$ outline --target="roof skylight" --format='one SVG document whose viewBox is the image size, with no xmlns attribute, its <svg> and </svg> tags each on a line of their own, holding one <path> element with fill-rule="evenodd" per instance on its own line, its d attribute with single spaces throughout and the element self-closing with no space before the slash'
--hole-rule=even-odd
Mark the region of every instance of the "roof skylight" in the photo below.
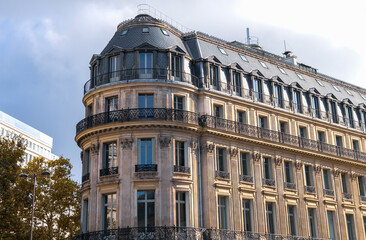
<svg viewBox="0 0 366 240">
<path fill-rule="evenodd" d="M 162 33 L 167 36 L 169 36 L 168 32 L 166 31 L 168 30 L 162 29 L 161 28 Z"/>
<path fill-rule="evenodd" d="M 286 69 L 282 69 L 284 68 L 278 66 L 278 68 L 282 74 L 287 74 L 285 70 Z"/>
<path fill-rule="evenodd" d="M 218 48 L 222 54 L 227 55 L 228 55 L 225 50 L 225 49 L 219 46 L 218 47 Z"/>
<path fill-rule="evenodd" d="M 296 73 L 296 75 L 302 80 L 306 80 L 304 78 L 300 73 Z"/>
<path fill-rule="evenodd" d="M 324 85 L 320 80 L 316 79 L 315 80 L 320 86 L 324 87 Z"/>
<path fill-rule="evenodd" d="M 268 70 L 268 67 L 265 62 L 264 62 L 260 60 L 258 60 L 260 64 L 261 64 L 263 68 L 267 68 Z"/>
<path fill-rule="evenodd" d="M 364 99 L 362 100 L 366 100 L 366 96 L 362 94 L 359 95 Z"/>
<path fill-rule="evenodd" d="M 128 29 L 126 29 L 122 31 L 121 36 L 126 35 L 128 31 Z"/>
<path fill-rule="evenodd" d="M 347 89 L 344 90 L 350 95 L 353 96 L 353 94 Z"/>
<path fill-rule="evenodd" d="M 248 61 L 245 55 L 239 53 L 239 55 L 243 61 L 249 62 Z"/>
<path fill-rule="evenodd" d="M 142 27 L 142 32 L 145 33 L 149 33 L 149 28 L 148 27 L 144 27 L 143 29 Z"/>
<path fill-rule="evenodd" d="M 340 90 L 337 86 L 333 85 L 332 85 L 335 90 L 339 92 L 340 92 Z"/>
</svg>

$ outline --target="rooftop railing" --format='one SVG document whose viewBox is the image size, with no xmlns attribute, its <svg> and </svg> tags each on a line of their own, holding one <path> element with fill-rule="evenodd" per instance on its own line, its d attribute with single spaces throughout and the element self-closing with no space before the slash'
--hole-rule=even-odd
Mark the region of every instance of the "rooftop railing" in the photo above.
<svg viewBox="0 0 366 240">
<path fill-rule="evenodd" d="M 186 82 L 198 87 L 199 82 L 197 77 L 188 73 L 179 71 L 172 70 L 164 68 L 139 68 L 135 69 L 129 69 L 117 71 L 110 72 L 98 75 L 93 77 L 85 83 L 84 88 L 84 94 L 88 93 L 88 92 L 101 86 L 113 83 L 126 83 L 133 80 L 141 79 L 164 80 L 169 81 Z"/>
</svg>

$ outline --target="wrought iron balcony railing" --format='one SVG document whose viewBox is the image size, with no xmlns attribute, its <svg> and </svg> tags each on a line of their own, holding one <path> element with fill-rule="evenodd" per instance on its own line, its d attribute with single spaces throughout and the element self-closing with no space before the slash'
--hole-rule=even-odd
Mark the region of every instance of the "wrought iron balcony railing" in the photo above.
<svg viewBox="0 0 366 240">
<path fill-rule="evenodd" d="M 305 186 L 305 192 L 310 193 L 316 193 L 316 189 L 315 186 Z"/>
<path fill-rule="evenodd" d="M 246 182 L 253 183 L 253 176 L 244 175 L 240 175 L 240 181 Z"/>
<path fill-rule="evenodd" d="M 199 85 L 199 81 L 198 77 L 188 73 L 162 68 L 143 68 L 139 69 L 129 69 L 118 71 L 110 72 L 96 76 L 87 81 L 84 86 L 84 94 L 85 94 L 92 90 L 104 85 L 112 83 L 126 83 L 132 80 L 143 79 L 154 79 L 170 81 L 186 82 L 198 87 Z"/>
<path fill-rule="evenodd" d="M 262 180 L 262 184 L 266 186 L 273 186 L 274 188 L 275 184 L 275 180 L 273 179 L 269 179 L 263 178 Z"/>
<path fill-rule="evenodd" d="M 158 168 L 157 164 L 137 164 L 139 165 L 135 165 L 135 172 L 157 172 Z"/>
<path fill-rule="evenodd" d="M 84 182 L 88 180 L 89 180 L 90 174 L 91 173 L 87 173 L 83 175 L 82 178 L 82 182 Z"/>
<path fill-rule="evenodd" d="M 366 196 L 360 196 L 360 198 L 362 202 L 366 202 Z"/>
<path fill-rule="evenodd" d="M 353 197 L 352 193 L 343 193 L 343 198 L 348 200 L 352 200 L 353 198 Z"/>
<path fill-rule="evenodd" d="M 285 182 L 284 184 L 284 188 L 294 190 L 296 190 L 296 184 L 294 183 L 289 182 Z"/>
<path fill-rule="evenodd" d="M 328 189 L 324 189 L 324 195 L 329 196 L 334 196 L 334 190 Z"/>
<path fill-rule="evenodd" d="M 191 172 L 190 167 L 175 165 L 174 166 L 174 172 L 185 173 L 190 174 Z"/>
<path fill-rule="evenodd" d="M 226 171 L 216 171 L 215 173 L 215 177 L 225 179 L 230 179 L 230 173 Z"/>
<path fill-rule="evenodd" d="M 122 228 L 98 231 L 85 233 L 72 237 L 71 240 L 104 240 L 108 239 L 119 240 L 137 240 L 141 239 L 150 240 L 166 240 L 170 239 L 183 240 L 221 240 L 225 239 L 255 240 L 253 239 L 262 240 L 323 240 L 319 238 L 316 238 L 273 234 L 263 233 L 259 233 L 244 231 L 239 231 L 220 229 L 213 229 L 186 227 L 175 227 L 165 226 L 163 227 L 140 227 Z"/>
<path fill-rule="evenodd" d="M 106 168 L 100 169 L 100 176 L 106 176 L 111 175 L 118 174 L 118 167 L 109 167 L 111 168 Z"/>
<path fill-rule="evenodd" d="M 181 110 L 165 108 L 138 108 L 134 109 L 124 109 L 97 114 L 86 118 L 80 121 L 76 126 L 76 134 L 80 134 L 79 133 L 90 128 L 99 126 L 111 123 L 126 122 L 139 121 L 149 120 L 158 121 L 169 121 L 189 123 L 198 125 L 199 121 L 199 116 L 197 113 Z"/>
</svg>

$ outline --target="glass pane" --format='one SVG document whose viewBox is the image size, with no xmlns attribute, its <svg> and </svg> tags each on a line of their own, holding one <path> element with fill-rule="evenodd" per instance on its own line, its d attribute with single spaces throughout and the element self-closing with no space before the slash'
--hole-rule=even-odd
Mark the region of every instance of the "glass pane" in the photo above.
<svg viewBox="0 0 366 240">
<path fill-rule="evenodd" d="M 155 196 L 155 191 L 149 191 L 145 192 L 147 193 L 147 200 L 154 200 Z"/>
<path fill-rule="evenodd" d="M 146 108 L 154 108 L 154 99 L 152 94 L 148 94 L 150 95 L 145 95 L 147 96 L 146 103 Z"/>
<path fill-rule="evenodd" d="M 334 220 L 333 219 L 333 212 L 329 211 L 327 213 L 328 217 L 328 221 L 329 231 L 330 239 L 334 240 L 335 238 Z"/>
<path fill-rule="evenodd" d="M 147 226 L 155 226 L 155 206 L 154 202 L 148 202 L 147 205 Z"/>
<path fill-rule="evenodd" d="M 140 200 L 144 200 L 145 198 L 145 192 L 143 191 L 138 191 L 137 194 L 137 199 Z"/>
<path fill-rule="evenodd" d="M 146 107 L 145 102 L 145 95 L 140 94 L 138 97 L 138 108 L 145 108 Z"/>
<path fill-rule="evenodd" d="M 146 54 L 140 54 L 139 57 L 140 55 L 139 64 L 139 68 L 142 69 L 142 68 L 146 68 L 146 60 L 145 60 L 146 58 Z"/>
<path fill-rule="evenodd" d="M 147 73 L 151 73 L 152 71 L 152 54 L 146 54 L 146 63 Z"/>
<path fill-rule="evenodd" d="M 145 203 L 143 202 L 139 202 L 137 205 L 137 223 L 138 227 L 145 227 Z"/>
</svg>

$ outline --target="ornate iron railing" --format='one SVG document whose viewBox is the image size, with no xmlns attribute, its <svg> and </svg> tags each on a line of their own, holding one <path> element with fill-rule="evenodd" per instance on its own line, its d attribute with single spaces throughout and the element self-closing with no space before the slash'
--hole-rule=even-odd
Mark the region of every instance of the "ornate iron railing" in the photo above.
<svg viewBox="0 0 366 240">
<path fill-rule="evenodd" d="M 353 198 L 353 197 L 352 193 L 343 193 L 343 198 L 348 200 L 352 200 Z"/>
<path fill-rule="evenodd" d="M 84 94 L 88 93 L 89 91 L 97 88 L 97 87 L 105 85 L 111 83 L 126 83 L 132 80 L 143 79 L 154 79 L 170 81 L 185 82 L 192 84 L 198 87 L 199 85 L 199 78 L 191 74 L 179 71 L 172 70 L 163 68 L 142 68 L 140 69 L 129 69 L 118 71 L 110 72 L 98 75 L 92 78 L 85 83 L 84 88 Z"/>
<path fill-rule="evenodd" d="M 174 166 L 174 172 L 177 172 L 190 174 L 191 172 L 190 167 L 175 165 Z"/>
<path fill-rule="evenodd" d="M 106 176 L 111 175 L 118 174 L 118 167 L 109 167 L 111 168 L 106 168 L 100 169 L 100 176 Z"/>
<path fill-rule="evenodd" d="M 135 172 L 157 172 L 158 168 L 157 164 L 137 164 L 139 165 L 135 165 Z"/>
<path fill-rule="evenodd" d="M 316 193 L 316 189 L 315 186 L 305 186 L 305 192 L 310 193 Z"/>
<path fill-rule="evenodd" d="M 324 195 L 330 196 L 334 196 L 334 190 L 328 189 L 324 189 Z"/>
<path fill-rule="evenodd" d="M 253 176 L 244 175 L 240 175 L 239 178 L 240 181 L 246 182 L 253 183 Z"/>
<path fill-rule="evenodd" d="M 296 184 L 295 183 L 285 182 L 284 184 L 284 188 L 294 190 L 296 190 Z"/>
<path fill-rule="evenodd" d="M 88 180 L 89 180 L 90 174 L 91 173 L 87 173 L 83 175 L 82 178 L 82 182 L 84 182 Z"/>
<path fill-rule="evenodd" d="M 362 202 L 366 202 L 366 196 L 360 196 L 360 198 Z"/>
<path fill-rule="evenodd" d="M 226 171 L 216 171 L 215 173 L 215 177 L 220 178 L 226 179 L 230 179 L 230 173 Z"/>
<path fill-rule="evenodd" d="M 165 108 L 138 108 L 134 109 L 124 109 L 97 114 L 86 118 L 80 121 L 76 126 L 76 134 L 88 129 L 94 127 L 111 123 L 123 122 L 140 121 L 149 120 L 164 121 L 168 121 L 183 122 L 198 125 L 199 121 L 199 116 L 197 113 L 181 110 Z"/>
<path fill-rule="evenodd" d="M 275 180 L 273 179 L 269 179 L 263 178 L 262 181 L 263 185 L 268 186 L 275 186 Z"/>
<path fill-rule="evenodd" d="M 258 127 L 242 123 L 220 118 L 208 115 L 202 115 L 199 119 L 201 127 L 208 127 L 236 133 L 251 137 L 253 137 L 281 143 L 311 150 L 353 159 L 362 161 L 366 161 L 366 153 L 333 145 L 327 144 L 326 143 L 288 134 L 281 132 Z"/>
<path fill-rule="evenodd" d="M 98 231 L 85 233 L 72 237 L 71 240 L 138 240 L 142 239 L 147 240 L 172 240 L 170 239 L 179 240 L 229 240 L 233 239 L 240 240 L 322 240 L 324 239 L 316 238 L 284 235 L 263 233 L 259 233 L 244 231 L 238 231 L 222 229 L 211 229 L 187 227 L 175 227 L 166 226 L 162 227 L 140 227 L 122 228 Z"/>
</svg>

